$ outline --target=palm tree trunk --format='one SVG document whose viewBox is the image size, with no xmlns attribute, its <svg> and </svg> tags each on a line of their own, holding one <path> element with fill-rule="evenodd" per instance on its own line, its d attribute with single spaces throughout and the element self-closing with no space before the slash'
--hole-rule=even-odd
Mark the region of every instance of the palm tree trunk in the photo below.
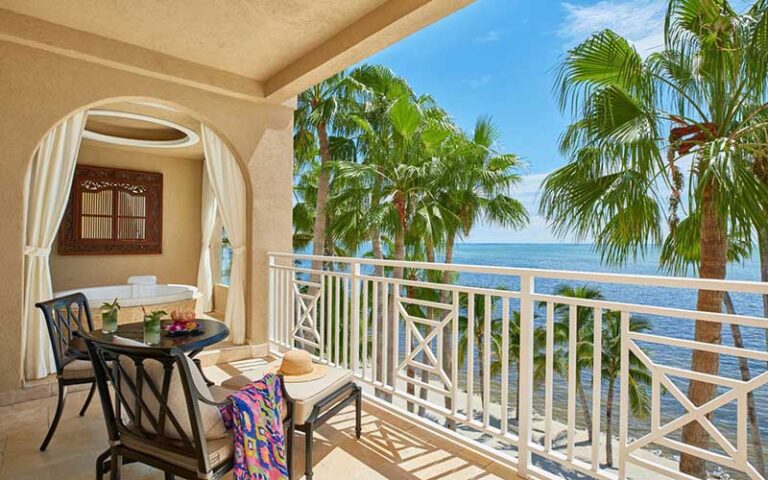
<svg viewBox="0 0 768 480">
<path fill-rule="evenodd" d="M 317 195 L 313 233 L 313 255 L 323 255 L 325 251 L 327 221 L 326 210 L 330 179 L 330 167 L 331 159 L 329 142 L 327 132 L 327 126 L 324 122 L 320 122 L 317 127 L 318 138 L 319 142 L 319 151 L 321 160 L 320 173 L 318 178 Z M 312 266 L 313 270 L 320 270 L 323 262 L 313 261 Z"/>
<path fill-rule="evenodd" d="M 755 461 L 755 467 L 760 474 L 764 477 L 766 476 L 765 467 L 765 463 L 759 422 L 753 393 L 751 390 L 747 395 L 747 412 L 748 422 L 750 426 L 751 439 Z M 743 338 L 741 333 L 740 326 L 734 323 L 730 324 L 735 348 L 744 348 Z M 751 381 L 751 375 L 748 362 L 746 358 L 740 357 L 738 359 L 742 381 L 747 382 Z M 724 297 L 724 303 L 726 311 L 729 315 L 736 315 L 735 309 L 729 292 L 725 292 Z"/>
<path fill-rule="evenodd" d="M 612 420 L 614 397 L 615 378 L 610 378 L 608 384 L 608 388 L 606 402 L 606 464 L 610 469 L 613 465 L 613 448 L 612 425 Z"/>
<path fill-rule="evenodd" d="M 593 441 L 592 425 L 591 414 L 587 400 L 584 390 L 583 381 L 580 377 L 580 380 L 577 384 L 577 390 L 579 397 L 580 402 L 588 435 L 588 439 L 590 443 Z M 577 374 L 581 377 L 581 371 Z"/>
<path fill-rule="evenodd" d="M 387 355 L 389 359 L 389 384 L 394 387 L 396 383 L 396 373 L 399 360 L 395 355 L 395 348 L 400 339 L 395 336 L 395 326 L 398 321 L 399 317 L 398 305 L 396 305 L 394 292 L 390 292 L 389 303 L 389 314 L 390 318 L 385 320 L 389 323 L 388 334 Z M 395 231 L 394 260 L 402 262 L 405 258 L 405 239 L 407 226 L 406 219 L 406 200 L 405 195 L 401 192 L 397 192 L 394 196 L 394 204 L 400 216 L 400 224 Z M 404 269 L 401 265 L 393 268 L 393 279 L 404 279 Z M 393 285 L 391 289 L 400 288 L 400 285 Z M 412 411 L 413 405 L 409 403 L 409 411 Z M 410 389 L 413 389 L 413 385 L 409 383 Z"/>
<path fill-rule="evenodd" d="M 762 282 L 768 282 L 768 228 L 764 227 L 757 227 L 757 236 L 759 249 L 760 263 L 760 277 Z M 763 152 L 755 156 L 755 162 L 754 166 L 755 174 L 763 184 L 768 185 L 768 160 Z M 762 295 L 763 305 L 763 316 L 768 318 L 768 294 Z M 764 329 L 765 348 L 768 352 L 768 329 Z M 766 362 L 766 368 L 768 368 L 768 362 Z"/>
<path fill-rule="evenodd" d="M 480 382 L 480 386 L 479 390 L 480 394 L 480 404 L 482 409 L 484 406 L 485 393 L 483 389 L 484 383 L 484 376 L 485 370 L 484 359 L 484 355 L 483 336 L 479 335 L 475 341 L 478 351 L 478 361 L 476 362 L 478 365 L 478 378 Z M 468 352 L 469 355 L 473 355 L 473 352 Z M 477 389 L 473 389 L 473 391 L 477 391 Z M 473 412 L 467 412 L 470 414 Z M 473 380 L 474 382 L 474 375 Z"/>
<path fill-rule="evenodd" d="M 699 276 L 705 279 L 725 279 L 727 259 L 727 248 L 725 226 L 717 211 L 713 195 L 713 186 L 704 187 L 701 203 L 701 223 L 700 246 L 701 250 Z M 719 369 L 719 357 L 717 353 L 693 350 L 691 365 L 693 371 L 717 376 Z M 694 405 L 699 406 L 705 404 L 713 398 L 717 390 L 717 385 L 700 381 L 690 380 L 688 388 L 688 397 Z M 717 344 L 721 343 L 722 331 L 722 324 L 697 320 L 695 324 L 695 340 L 699 342 Z M 687 444 L 707 450 L 709 443 L 709 436 L 699 422 L 692 422 L 683 427 L 682 434 L 683 441 Z M 718 313 L 722 312 L 723 296 L 722 291 L 698 290 L 697 311 Z M 706 462 L 698 457 L 683 453 L 680 458 L 680 471 L 697 478 L 706 478 Z"/>
<path fill-rule="evenodd" d="M 453 378 L 452 359 L 452 329 L 451 333 L 443 336 L 443 363 L 449 378 Z M 452 263 L 456 232 L 447 232 L 445 252 L 445 263 L 448 264 Z M 441 296 L 441 302 L 447 304 L 453 301 L 450 291 L 442 291 Z M 449 284 L 452 282 L 452 276 L 450 271 L 443 271 L 442 283 Z M 452 399 L 445 395 L 444 400 L 444 406 L 448 411 L 452 411 Z M 446 427 L 452 430 L 456 431 L 456 422 L 452 419 L 448 419 L 446 423 Z M 452 322 L 458 322 L 458 318 L 454 318 Z"/>
<path fill-rule="evenodd" d="M 760 273 L 762 282 L 768 282 L 768 229 L 760 228 L 758 232 L 759 253 L 760 259 Z M 764 294 L 762 297 L 763 303 L 763 316 L 768 318 L 768 294 Z M 767 352 L 768 350 L 768 329 L 764 329 L 765 346 Z M 768 368 L 768 361 L 766 364 L 766 368 Z"/>
</svg>

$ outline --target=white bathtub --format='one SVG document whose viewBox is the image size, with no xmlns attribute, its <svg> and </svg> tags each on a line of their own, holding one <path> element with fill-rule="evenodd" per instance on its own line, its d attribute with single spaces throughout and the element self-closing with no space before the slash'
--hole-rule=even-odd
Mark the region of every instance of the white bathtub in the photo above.
<svg viewBox="0 0 768 480">
<path fill-rule="evenodd" d="M 87 298 L 92 309 L 97 309 L 103 302 L 112 302 L 116 297 L 122 307 L 136 307 L 143 306 L 147 307 L 182 302 L 196 299 L 199 295 L 196 287 L 188 285 L 172 284 L 157 284 L 153 285 L 117 285 L 86 288 L 57 292 L 53 295 L 57 297 L 79 292 L 83 293 Z"/>
</svg>

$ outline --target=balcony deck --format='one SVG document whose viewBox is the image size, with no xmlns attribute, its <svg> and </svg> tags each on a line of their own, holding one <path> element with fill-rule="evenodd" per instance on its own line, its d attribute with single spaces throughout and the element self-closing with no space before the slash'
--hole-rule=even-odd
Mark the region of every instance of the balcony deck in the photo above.
<svg viewBox="0 0 768 480">
<path fill-rule="evenodd" d="M 315 439 L 315 479 L 376 480 L 484 480 L 517 479 L 515 473 L 495 463 L 491 459 L 470 451 L 415 424 L 364 402 L 363 436 L 359 441 L 353 437 L 354 414 L 352 410 L 345 410 L 318 430 Z M 95 458 L 107 446 L 107 438 L 98 398 L 94 399 L 84 419 L 77 416 L 87 391 L 77 391 L 68 395 L 63 419 L 47 452 L 41 453 L 38 448 L 55 410 L 55 397 L 0 407 L 0 479 L 73 480 L 94 479 Z M 163 473 L 146 466 L 134 464 L 124 466 L 122 478 L 126 480 L 163 479 Z M 206 368 L 206 374 L 216 382 L 242 368 L 242 361 Z M 303 436 L 297 433 L 295 465 L 296 479 L 304 478 Z"/>
</svg>

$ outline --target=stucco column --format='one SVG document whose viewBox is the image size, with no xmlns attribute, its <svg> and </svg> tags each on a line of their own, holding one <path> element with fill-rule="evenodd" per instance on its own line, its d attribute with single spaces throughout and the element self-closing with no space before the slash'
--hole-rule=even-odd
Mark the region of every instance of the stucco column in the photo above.
<svg viewBox="0 0 768 480">
<path fill-rule="evenodd" d="M 293 173 L 293 109 L 284 108 L 274 112 L 270 116 L 272 121 L 268 121 L 252 156 L 246 163 L 251 187 L 251 231 L 249 259 L 251 267 L 250 280 L 246 296 L 250 313 L 247 334 L 251 343 L 258 345 L 266 344 L 268 340 L 268 262 L 267 255 L 269 251 L 292 252 L 292 195 Z"/>
</svg>

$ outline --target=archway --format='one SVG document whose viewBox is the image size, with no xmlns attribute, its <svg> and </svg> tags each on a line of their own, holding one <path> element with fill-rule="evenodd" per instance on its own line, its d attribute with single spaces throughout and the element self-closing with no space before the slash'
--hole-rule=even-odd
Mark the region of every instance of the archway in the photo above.
<svg viewBox="0 0 768 480">
<path fill-rule="evenodd" d="M 22 357 L 25 380 L 40 378 L 56 371 L 52 360 L 49 337 L 41 315 L 34 306 L 36 302 L 50 299 L 54 291 L 50 268 L 51 250 L 58 232 L 66 201 L 62 201 L 62 196 L 70 192 L 74 169 L 81 152 L 83 132 L 90 109 L 109 110 L 120 104 L 138 105 L 142 109 L 150 109 L 188 116 L 197 122 L 201 139 L 205 175 L 213 192 L 212 196 L 219 208 L 227 211 L 225 223 L 229 230 L 238 231 L 237 245 L 233 245 L 233 262 L 239 262 L 239 279 L 230 292 L 225 320 L 230 326 L 235 344 L 244 342 L 246 318 L 245 287 L 249 273 L 245 259 L 245 253 L 248 242 L 248 225 L 247 214 L 250 192 L 245 167 L 226 138 L 202 116 L 182 106 L 152 98 L 132 97 L 105 99 L 83 107 L 62 119 L 45 135 L 36 148 L 29 163 L 24 192 L 24 203 L 26 207 L 24 238 L 24 264 L 22 348 Z M 210 262 L 201 261 L 206 251 L 206 243 L 202 240 L 197 246 L 200 260 L 198 270 Z"/>
</svg>

